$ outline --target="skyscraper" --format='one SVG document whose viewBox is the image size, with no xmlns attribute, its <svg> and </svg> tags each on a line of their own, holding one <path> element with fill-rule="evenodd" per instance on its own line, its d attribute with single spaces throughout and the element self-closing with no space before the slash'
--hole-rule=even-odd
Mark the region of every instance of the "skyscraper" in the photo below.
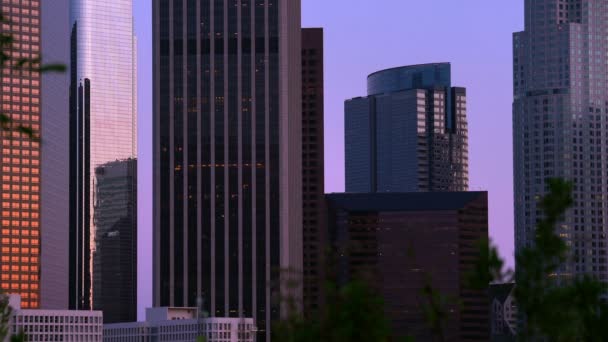
<svg viewBox="0 0 608 342">
<path fill-rule="evenodd" d="M 69 264 L 69 168 L 69 80 L 69 72 L 62 73 L 43 73 L 41 79 L 41 137 L 43 142 L 41 156 L 41 309 L 68 309 L 69 268 L 65 266 Z M 70 61 L 70 43 L 69 0 L 55 0 L 51 1 L 40 1 L 41 13 L 41 50 L 44 63 L 61 63 L 69 67 Z"/>
<path fill-rule="evenodd" d="M 197 306 L 198 297 L 212 316 L 253 317 L 259 330 L 258 341 L 269 339 L 270 321 L 280 317 L 281 297 L 279 292 L 284 289 L 284 275 L 302 273 L 301 97 L 301 53 L 300 0 L 217 0 L 209 1 L 153 0 L 154 60 L 154 285 L 153 302 L 155 306 Z M 297 288 L 292 294 L 299 298 Z"/>
<path fill-rule="evenodd" d="M 608 3 L 604 0 L 540 0 L 525 2 L 525 30 L 514 34 L 513 41 L 514 84 L 513 127 L 514 136 L 515 230 L 516 251 L 532 243 L 536 224 L 542 214 L 537 201 L 546 193 L 546 179 L 558 177 L 572 181 L 574 205 L 566 214 L 556 231 L 570 247 L 570 255 L 557 273 L 566 278 L 587 274 L 595 276 L 599 280 L 608 281 L 606 232 L 608 221 L 608 174 L 605 170 L 608 166 L 608 72 L 607 56 L 608 44 L 605 39 L 608 28 Z"/>
<path fill-rule="evenodd" d="M 95 205 L 97 184 L 96 169 L 105 163 L 137 157 L 136 135 L 136 95 L 135 40 L 133 32 L 132 0 L 71 0 L 71 59 L 70 110 L 69 205 L 70 211 L 69 238 L 69 309 L 90 309 L 94 300 L 92 281 L 94 270 L 91 256 L 95 250 L 95 235 L 97 227 Z"/>
<path fill-rule="evenodd" d="M 2 130 L 0 138 L 1 157 L 0 164 L 1 223 L 0 232 L 0 292 L 21 294 L 21 305 L 25 308 L 39 308 L 40 302 L 40 143 L 27 135 Z M 18 70 L 8 62 L 3 62 L 0 93 L 2 101 L 1 113 L 11 118 L 9 125 L 30 127 L 37 133 L 40 129 L 40 73 L 25 67 Z M 36 59 L 40 54 L 40 2 L 36 0 L 20 2 L 1 0 L 1 9 L 4 20 L 1 22 L 3 34 L 10 34 L 14 41 L 9 51 L 3 51 L 16 60 L 20 58 Z"/>
<path fill-rule="evenodd" d="M 306 313 L 312 315 L 322 306 L 323 289 L 325 278 L 323 273 L 326 232 L 324 193 L 324 59 L 323 28 L 303 28 L 302 34 L 302 155 L 303 237 L 303 291 L 304 305 Z"/>
<path fill-rule="evenodd" d="M 346 192 L 405 192 L 428 191 L 468 191 L 468 131 L 466 115 L 466 89 L 451 86 L 451 67 L 449 63 L 437 63 L 401 67 L 380 71 L 369 75 L 367 80 L 368 96 L 345 101 Z"/>
<path fill-rule="evenodd" d="M 134 158 L 106 163 L 96 168 L 95 198 L 95 249 L 93 253 L 93 307 L 98 310 L 103 310 L 104 323 L 131 322 L 137 320 L 137 162 Z"/>
</svg>

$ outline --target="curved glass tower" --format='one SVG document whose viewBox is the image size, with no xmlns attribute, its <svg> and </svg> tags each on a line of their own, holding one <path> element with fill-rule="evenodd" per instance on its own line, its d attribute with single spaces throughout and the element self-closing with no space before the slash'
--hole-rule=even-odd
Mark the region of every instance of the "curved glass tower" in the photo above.
<svg viewBox="0 0 608 342">
<path fill-rule="evenodd" d="M 96 169 L 102 165 L 119 160 L 135 158 L 137 154 L 136 135 L 136 59 L 135 39 L 133 31 L 132 0 L 72 0 L 70 4 L 72 29 L 71 38 L 70 137 L 70 272 L 69 303 L 71 309 L 91 309 L 95 296 L 92 283 L 94 269 L 91 257 L 95 251 L 95 228 L 100 224 L 94 211 L 99 208 L 100 203 L 96 203 L 96 192 L 97 186 Z M 103 222 L 104 227 L 112 222 Z"/>
<path fill-rule="evenodd" d="M 468 131 L 466 113 L 466 89 L 451 86 L 451 65 L 447 63 L 431 63 L 427 64 L 398 67 L 379 71 L 368 76 L 368 96 L 351 99 L 345 102 L 346 192 L 407 192 L 430 191 L 468 191 Z"/>
</svg>

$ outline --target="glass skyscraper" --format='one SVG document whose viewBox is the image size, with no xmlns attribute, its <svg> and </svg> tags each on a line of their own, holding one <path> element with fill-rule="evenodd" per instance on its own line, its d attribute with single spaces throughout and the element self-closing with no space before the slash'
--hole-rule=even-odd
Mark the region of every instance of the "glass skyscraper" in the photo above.
<svg viewBox="0 0 608 342">
<path fill-rule="evenodd" d="M 197 306 L 198 299 L 212 316 L 254 317 L 258 330 L 258 342 L 269 339 L 270 322 L 280 317 L 281 298 L 292 295 L 298 300 L 301 295 L 299 288 L 287 293 L 286 277 L 302 272 L 302 197 L 300 0 L 153 0 L 154 64 L 154 306 Z"/>
<path fill-rule="evenodd" d="M 513 42 L 514 92 L 513 112 L 515 196 L 515 231 L 516 251 L 534 242 L 535 223 L 543 216 L 539 206 L 539 198 L 546 194 L 546 179 L 558 177 L 572 181 L 574 204 L 557 228 L 557 232 L 568 244 L 570 252 L 567 260 L 557 272 L 566 279 L 586 274 L 608 282 L 607 238 L 608 218 L 608 42 L 606 38 L 608 31 L 608 0 L 527 0 L 525 4 L 525 30 L 514 34 Z"/>
<path fill-rule="evenodd" d="M 137 156 L 136 133 L 137 112 L 136 107 L 136 52 L 133 25 L 132 0 L 71 0 L 71 54 L 70 117 L 69 170 L 70 192 L 69 205 L 70 211 L 69 238 L 69 305 L 70 309 L 91 309 L 94 298 L 92 279 L 95 270 L 92 258 L 96 246 L 95 239 L 97 226 L 95 210 L 98 185 L 96 169 L 105 163 L 133 158 Z"/>
<path fill-rule="evenodd" d="M 367 80 L 368 96 L 350 99 L 345 102 L 345 132 L 346 192 L 406 192 L 429 191 L 468 191 L 468 130 L 466 112 L 466 89 L 451 86 L 451 65 L 447 62 L 400 67 L 384 70 L 369 75 Z"/>
<path fill-rule="evenodd" d="M 93 254 L 93 308 L 103 309 L 104 323 L 131 322 L 137 321 L 137 162 L 134 158 L 106 163 L 96 168 L 95 201 L 95 250 Z"/>
</svg>

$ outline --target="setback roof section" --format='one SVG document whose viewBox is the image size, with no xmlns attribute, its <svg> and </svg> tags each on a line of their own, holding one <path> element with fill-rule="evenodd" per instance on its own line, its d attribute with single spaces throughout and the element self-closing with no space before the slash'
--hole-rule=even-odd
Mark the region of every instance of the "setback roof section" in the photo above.
<svg viewBox="0 0 608 342">
<path fill-rule="evenodd" d="M 456 210 L 464 207 L 469 203 L 482 197 L 487 201 L 487 192 L 426 192 L 404 193 L 390 193 L 337 193 L 327 194 L 326 197 L 332 206 L 350 211 L 375 212 L 406 211 L 429 211 Z"/>
</svg>

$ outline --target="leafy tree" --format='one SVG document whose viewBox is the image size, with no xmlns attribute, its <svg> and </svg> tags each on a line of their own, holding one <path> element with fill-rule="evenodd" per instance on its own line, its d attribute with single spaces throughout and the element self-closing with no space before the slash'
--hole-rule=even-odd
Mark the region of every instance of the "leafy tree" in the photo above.
<svg viewBox="0 0 608 342">
<path fill-rule="evenodd" d="M 353 281 L 342 287 L 328 283 L 325 309 L 314 317 L 306 319 L 292 311 L 288 320 L 274 323 L 273 340 L 283 342 L 314 342 L 318 341 L 331 342 L 365 342 L 372 341 L 383 342 L 392 340 L 388 320 L 385 316 L 384 311 L 383 300 L 370 288 L 361 281 Z"/>
<path fill-rule="evenodd" d="M 517 269 L 515 275 L 502 273 L 503 260 L 499 258 L 496 247 L 486 242 L 481 245 L 482 256 L 475 271 L 470 277 L 471 285 L 478 287 L 490 280 L 499 281 L 505 280 L 516 281 L 515 298 L 522 321 L 517 338 L 522 341 L 536 340 L 540 336 L 549 341 L 608 341 L 608 307 L 602 298 L 606 293 L 606 284 L 587 276 L 578 278 L 567 277 L 559 269 L 568 258 L 568 248 L 566 244 L 556 232 L 556 226 L 562 221 L 567 210 L 573 204 L 571 183 L 558 179 L 547 179 L 548 194 L 538 202 L 544 213 L 544 217 L 539 222 L 535 232 L 534 243 L 518 252 L 516 256 Z"/>
<path fill-rule="evenodd" d="M 560 273 L 560 266 L 566 261 L 568 254 L 567 244 L 555 233 L 555 227 L 563 218 L 565 212 L 572 204 L 572 186 L 569 182 L 553 179 L 548 181 L 549 194 L 543 198 L 540 204 L 544 212 L 544 217 L 537 226 L 534 245 L 523 249 L 516 257 L 517 264 L 515 297 L 519 308 L 526 322 L 520 334 L 521 338 L 525 340 L 538 336 L 545 336 L 552 341 L 573 341 L 581 339 L 585 341 L 608 341 L 608 307 L 601 297 L 606 293 L 606 285 L 590 277 L 568 279 Z"/>
<path fill-rule="evenodd" d="M 6 295 L 0 294 L 0 341 L 4 341 L 10 336 L 9 342 L 21 342 L 25 341 L 25 336 L 22 332 L 16 335 L 10 335 L 9 324 L 12 312 L 12 309 L 9 304 L 9 297 Z"/>
</svg>

